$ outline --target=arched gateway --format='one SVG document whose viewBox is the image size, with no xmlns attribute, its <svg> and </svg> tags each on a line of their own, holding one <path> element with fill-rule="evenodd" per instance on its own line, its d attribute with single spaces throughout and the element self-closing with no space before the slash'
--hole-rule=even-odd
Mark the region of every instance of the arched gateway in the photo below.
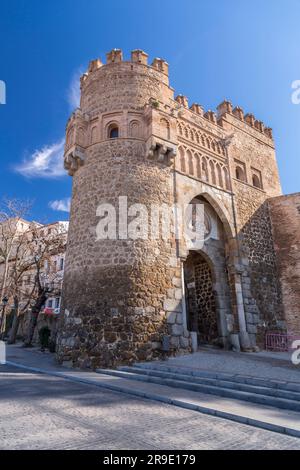
<svg viewBox="0 0 300 470">
<path fill-rule="evenodd" d="M 229 257 L 226 254 L 226 232 L 224 229 L 223 223 L 215 210 L 209 202 L 202 196 L 198 196 L 191 201 L 194 204 L 202 204 L 204 209 L 205 237 L 201 249 L 190 249 L 184 263 L 184 283 L 187 330 L 197 333 L 198 344 L 212 344 L 226 347 L 229 343 L 229 334 L 232 329 L 233 319 L 230 294 L 227 261 Z"/>
</svg>

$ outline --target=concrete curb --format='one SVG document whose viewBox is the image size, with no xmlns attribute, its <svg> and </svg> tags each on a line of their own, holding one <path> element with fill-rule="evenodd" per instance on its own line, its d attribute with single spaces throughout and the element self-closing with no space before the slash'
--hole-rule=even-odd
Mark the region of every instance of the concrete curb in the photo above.
<svg viewBox="0 0 300 470">
<path fill-rule="evenodd" d="M 295 429 L 258 420 L 231 413 L 197 405 L 192 403 L 186 402 L 182 400 L 172 399 L 165 396 L 151 393 L 143 392 L 115 385 L 99 383 L 91 379 L 82 378 L 70 375 L 63 372 L 59 372 L 51 371 L 35 367 L 28 366 L 10 361 L 6 361 L 6 364 L 25 370 L 61 378 L 74 382 L 97 386 L 97 387 L 109 390 L 152 400 L 195 411 L 208 415 L 226 419 L 236 422 L 287 435 L 300 438 L 300 430 Z"/>
</svg>

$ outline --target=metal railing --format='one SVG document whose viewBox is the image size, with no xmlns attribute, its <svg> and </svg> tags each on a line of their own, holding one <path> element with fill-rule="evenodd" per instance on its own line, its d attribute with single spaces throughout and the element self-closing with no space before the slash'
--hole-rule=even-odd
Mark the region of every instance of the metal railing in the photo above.
<svg viewBox="0 0 300 470">
<path fill-rule="evenodd" d="M 294 340 L 300 340 L 300 335 L 296 336 L 296 335 L 292 333 L 274 332 L 267 332 L 265 338 L 265 349 L 269 351 L 271 351 L 288 352 L 292 350 L 292 344 Z"/>
</svg>

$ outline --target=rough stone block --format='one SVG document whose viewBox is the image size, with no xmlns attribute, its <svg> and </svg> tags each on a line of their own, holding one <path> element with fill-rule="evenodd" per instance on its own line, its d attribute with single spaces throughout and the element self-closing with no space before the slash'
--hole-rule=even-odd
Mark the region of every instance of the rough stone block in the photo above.
<svg viewBox="0 0 300 470">
<path fill-rule="evenodd" d="M 179 289 L 175 289 L 175 299 L 177 300 L 181 300 L 182 298 L 182 290 L 180 287 Z"/>
<path fill-rule="evenodd" d="M 189 348 L 189 339 L 183 336 L 180 336 L 180 347 L 185 349 Z"/>
<path fill-rule="evenodd" d="M 171 346 L 175 347 L 176 348 L 180 347 L 179 346 L 179 337 L 173 337 L 175 336 L 171 337 L 170 342 Z"/>
<path fill-rule="evenodd" d="M 141 307 L 135 307 L 135 308 L 134 310 L 136 315 L 141 315 L 145 314 L 145 309 Z"/>
<path fill-rule="evenodd" d="M 175 324 L 173 325 L 172 326 L 172 335 L 177 336 L 181 336 L 183 333 L 183 327 L 184 326 Z"/>
<path fill-rule="evenodd" d="M 172 282 L 173 286 L 178 287 L 178 288 L 181 287 L 181 278 L 179 277 L 173 277 Z"/>
<path fill-rule="evenodd" d="M 177 314 L 176 312 L 167 312 L 167 323 L 170 324 L 174 324 L 176 322 L 176 318 Z"/>
<path fill-rule="evenodd" d="M 164 302 L 164 310 L 166 311 L 173 312 L 171 311 L 180 312 L 182 311 L 181 301 L 176 300 L 166 299 Z"/>
<path fill-rule="evenodd" d="M 177 267 L 178 259 L 175 257 L 170 257 L 169 260 L 169 266 L 175 268 Z"/>
<path fill-rule="evenodd" d="M 169 299 L 174 299 L 175 293 L 175 289 L 171 289 L 173 288 L 169 289 L 168 288 L 167 295 Z"/>
<path fill-rule="evenodd" d="M 247 325 L 247 330 L 249 334 L 255 334 L 257 333 L 257 329 L 256 325 L 250 324 Z"/>
</svg>

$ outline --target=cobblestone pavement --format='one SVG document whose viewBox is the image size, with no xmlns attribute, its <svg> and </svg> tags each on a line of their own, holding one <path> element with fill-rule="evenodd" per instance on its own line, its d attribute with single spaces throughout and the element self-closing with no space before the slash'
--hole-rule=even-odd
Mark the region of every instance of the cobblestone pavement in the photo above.
<svg viewBox="0 0 300 470">
<path fill-rule="evenodd" d="M 300 439 L 294 438 L 217 418 L 152 401 L 137 398 L 124 394 L 101 390 L 94 386 L 73 383 L 63 379 L 43 375 L 28 373 L 9 366 L 0 366 L 0 449 L 7 449 L 148 449 L 276 449 L 300 449 Z"/>
<path fill-rule="evenodd" d="M 164 365 L 171 365 L 188 369 L 198 369 L 222 372 L 233 374 L 239 374 L 281 381 L 289 381 L 300 382 L 300 366 L 293 365 L 291 361 L 291 354 L 287 353 L 272 353 L 268 352 L 252 353 L 238 353 L 214 348 L 202 347 L 197 353 L 170 358 Z"/>
</svg>

